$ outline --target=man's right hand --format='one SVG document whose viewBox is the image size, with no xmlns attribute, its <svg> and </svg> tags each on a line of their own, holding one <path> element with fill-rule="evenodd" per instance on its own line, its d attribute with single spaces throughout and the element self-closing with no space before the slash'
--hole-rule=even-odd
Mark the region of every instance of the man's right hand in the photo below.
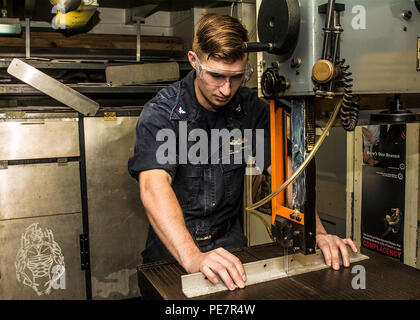
<svg viewBox="0 0 420 320">
<path fill-rule="evenodd" d="M 208 252 L 198 252 L 192 255 L 188 261 L 186 262 L 184 267 L 188 273 L 202 272 L 213 284 L 217 284 L 219 280 L 218 276 L 225 284 L 229 290 L 235 290 L 235 284 L 240 288 L 245 288 L 246 276 L 245 271 L 241 262 L 237 257 L 221 247 Z"/>
</svg>

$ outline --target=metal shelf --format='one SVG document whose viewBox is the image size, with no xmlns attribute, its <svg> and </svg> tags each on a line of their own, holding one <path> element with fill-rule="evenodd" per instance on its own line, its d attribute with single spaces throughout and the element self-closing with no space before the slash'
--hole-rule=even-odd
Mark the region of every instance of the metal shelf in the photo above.
<svg viewBox="0 0 420 320">
<path fill-rule="evenodd" d="M 154 4 L 159 6 L 157 11 L 170 9 L 177 10 L 182 10 L 194 7 L 205 7 L 221 5 L 226 5 L 226 3 L 255 3 L 255 0 L 190 0 L 185 0 L 180 3 L 182 1 L 176 0 L 125 0 L 121 1 L 107 0 L 98 0 L 99 5 L 100 7 L 117 8 L 132 8 L 146 5 L 150 5 Z"/>
<path fill-rule="evenodd" d="M 106 67 L 119 65 L 138 64 L 138 62 L 134 60 L 128 60 L 114 61 L 104 60 L 62 59 L 28 59 L 22 58 L 21 60 L 25 62 L 38 69 L 65 69 L 104 70 Z M 183 61 L 169 60 L 174 61 L 179 64 L 180 71 L 190 71 L 192 68 L 188 61 Z M 0 68 L 8 68 L 9 65 L 12 59 L 0 59 Z M 141 62 L 143 63 L 164 62 L 157 60 L 143 61 Z M 167 60 L 163 61 L 167 63 Z"/>
<path fill-rule="evenodd" d="M 135 94 L 152 93 L 156 93 L 160 90 L 166 87 L 168 85 L 148 85 L 126 86 L 108 86 L 107 84 L 99 83 L 97 84 L 75 84 L 67 85 L 71 88 L 83 94 Z M 0 95 L 43 95 L 45 94 L 35 89 L 28 85 L 24 84 L 8 84 L 4 85 L 0 85 Z"/>
</svg>

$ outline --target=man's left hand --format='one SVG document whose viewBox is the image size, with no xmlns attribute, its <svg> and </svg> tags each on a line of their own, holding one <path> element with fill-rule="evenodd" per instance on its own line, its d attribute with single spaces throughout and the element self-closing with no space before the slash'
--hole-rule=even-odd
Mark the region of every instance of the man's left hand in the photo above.
<svg viewBox="0 0 420 320">
<path fill-rule="evenodd" d="M 346 268 L 350 266 L 350 260 L 348 251 L 346 245 L 349 245 L 353 251 L 353 252 L 357 253 L 357 248 L 353 241 L 349 238 L 343 239 L 339 238 L 338 236 L 325 233 L 318 233 L 316 236 L 316 241 L 317 245 L 321 250 L 323 254 L 325 261 L 328 266 L 332 266 L 334 270 L 340 270 L 340 251 L 342 258 L 343 264 Z"/>
</svg>

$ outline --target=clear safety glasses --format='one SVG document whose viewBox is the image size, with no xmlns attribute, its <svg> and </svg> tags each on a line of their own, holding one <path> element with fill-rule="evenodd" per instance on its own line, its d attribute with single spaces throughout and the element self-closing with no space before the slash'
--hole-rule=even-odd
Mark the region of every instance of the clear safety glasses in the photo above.
<svg viewBox="0 0 420 320">
<path fill-rule="evenodd" d="M 253 69 L 248 61 L 245 70 L 235 71 L 231 71 L 214 68 L 201 64 L 195 52 L 191 51 L 195 58 L 197 70 L 198 75 L 201 80 L 210 85 L 217 87 L 222 87 L 228 80 L 231 86 L 238 86 L 247 82 L 252 77 Z"/>
</svg>

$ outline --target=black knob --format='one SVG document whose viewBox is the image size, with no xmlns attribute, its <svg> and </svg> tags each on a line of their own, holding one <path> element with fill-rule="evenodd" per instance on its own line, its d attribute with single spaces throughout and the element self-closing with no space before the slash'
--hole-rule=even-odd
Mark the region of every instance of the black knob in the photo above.
<svg viewBox="0 0 420 320">
<path fill-rule="evenodd" d="M 280 75 L 277 68 L 269 68 L 262 74 L 261 86 L 263 95 L 268 99 L 273 99 L 279 94 L 283 92 L 287 89 L 287 82 L 285 77 Z"/>
</svg>

